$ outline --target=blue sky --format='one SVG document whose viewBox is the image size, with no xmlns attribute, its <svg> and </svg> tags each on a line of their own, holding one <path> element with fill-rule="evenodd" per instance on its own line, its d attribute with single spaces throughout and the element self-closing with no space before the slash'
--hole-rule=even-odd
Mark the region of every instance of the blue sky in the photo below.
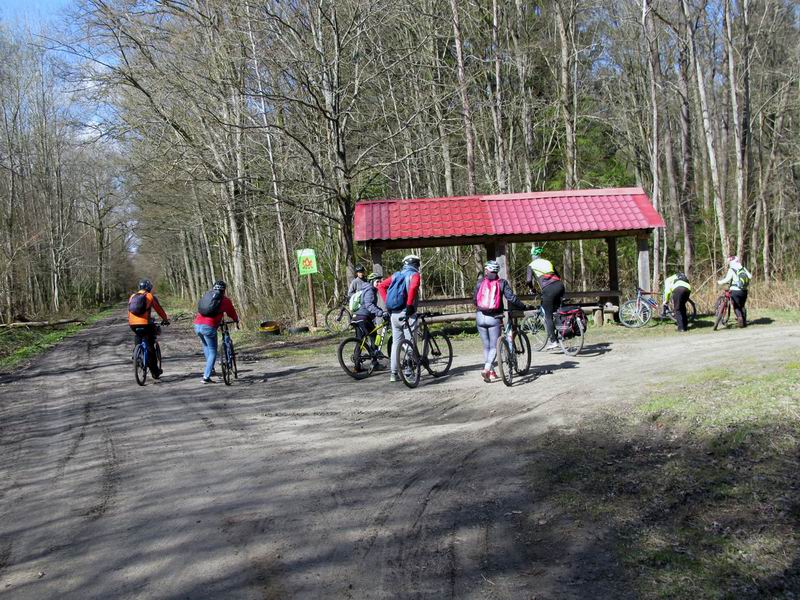
<svg viewBox="0 0 800 600">
<path fill-rule="evenodd" d="M 32 23 L 53 19 L 58 19 L 60 11 L 71 3 L 69 0 L 0 0 L 0 18 L 2 21 L 11 22 L 19 21 L 23 22 L 28 21 Z"/>
</svg>

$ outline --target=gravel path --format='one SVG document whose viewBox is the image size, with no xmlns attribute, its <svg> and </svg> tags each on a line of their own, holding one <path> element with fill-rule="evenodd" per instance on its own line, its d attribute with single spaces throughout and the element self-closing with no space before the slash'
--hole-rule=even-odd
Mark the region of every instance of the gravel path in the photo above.
<svg viewBox="0 0 800 600">
<path fill-rule="evenodd" d="M 559 540 L 535 530 L 547 517 L 529 475 L 529 441 L 551 427 L 569 425 L 582 415 L 647 393 L 648 387 L 688 370 L 734 364 L 742 350 L 766 365 L 781 352 L 800 349 L 800 326 L 761 325 L 747 329 L 599 343 L 603 330 L 591 331 L 586 356 L 535 355 L 532 375 L 512 387 L 482 384 L 476 342 L 458 342 L 451 376 L 435 381 L 426 375 L 416 391 L 389 382 L 386 373 L 356 383 L 341 372 L 332 355 L 320 362 L 256 361 L 242 363 L 240 379 L 233 387 L 200 385 L 199 344 L 186 327 L 173 326 L 162 338 L 165 374 L 160 383 L 136 387 L 130 364 L 131 335 L 120 316 L 103 321 L 69 339 L 24 370 L 0 382 L 0 596 L 17 599 L 68 598 L 580 598 L 587 589 L 574 583 L 574 573 L 595 571 L 594 596 L 616 597 L 607 564 L 585 557 L 578 534 Z"/>
</svg>

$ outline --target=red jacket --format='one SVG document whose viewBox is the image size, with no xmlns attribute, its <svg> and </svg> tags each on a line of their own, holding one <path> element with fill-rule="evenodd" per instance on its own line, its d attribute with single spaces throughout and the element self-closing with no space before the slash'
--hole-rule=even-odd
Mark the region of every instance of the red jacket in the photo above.
<svg viewBox="0 0 800 600">
<path fill-rule="evenodd" d="M 219 326 L 225 314 L 235 321 L 239 321 L 239 318 L 230 299 L 226 296 L 222 298 L 219 313 L 212 317 L 203 316 L 199 312 L 196 316 L 193 323 L 197 325 L 207 325 L 216 328 Z"/>
<path fill-rule="evenodd" d="M 416 306 L 417 297 L 421 279 L 420 275 L 417 271 L 411 277 L 409 282 L 406 306 L 411 307 Z M 377 287 L 379 293 L 384 302 L 386 302 L 387 292 L 392 282 L 394 275 L 383 280 Z M 401 271 L 401 275 L 405 276 Z"/>
</svg>

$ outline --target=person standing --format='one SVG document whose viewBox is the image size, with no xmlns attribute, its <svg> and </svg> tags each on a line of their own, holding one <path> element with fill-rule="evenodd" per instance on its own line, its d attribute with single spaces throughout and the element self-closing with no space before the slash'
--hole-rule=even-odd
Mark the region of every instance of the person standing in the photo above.
<svg viewBox="0 0 800 600">
<path fill-rule="evenodd" d="M 201 341 L 205 358 L 205 366 L 202 380 L 203 384 L 215 383 L 212 377 L 217 354 L 217 331 L 221 322 L 225 315 L 229 316 L 232 320 L 238 323 L 239 318 L 231 300 L 226 295 L 226 283 L 220 280 L 215 283 L 212 289 L 203 296 L 198 303 L 198 312 L 193 322 L 195 332 Z"/>
<path fill-rule="evenodd" d="M 153 378 L 158 379 L 163 371 L 159 368 L 154 346 L 157 335 L 157 328 L 152 316 L 152 309 L 162 318 L 162 324 L 169 325 L 169 318 L 156 297 L 152 292 L 153 286 L 150 280 L 144 279 L 138 283 L 139 290 L 129 297 L 128 306 L 128 324 L 136 336 L 136 345 L 140 344 L 144 337 L 147 345 L 148 366 Z"/>
<path fill-rule="evenodd" d="M 403 260 L 402 269 L 380 283 L 377 289 L 390 315 L 394 346 L 391 351 L 390 362 L 390 382 L 398 382 L 397 359 L 396 349 L 400 347 L 400 342 L 403 338 L 412 339 L 412 335 L 405 326 L 406 322 L 413 332 L 415 331 L 417 319 L 413 316 L 416 310 L 419 297 L 421 260 L 419 256 L 413 255 L 407 255 Z"/>
<path fill-rule="evenodd" d="M 544 310 L 546 332 L 548 336 L 549 342 L 545 350 L 558 348 L 557 338 L 553 320 L 553 314 L 560 306 L 565 295 L 565 288 L 560 276 L 550 260 L 542 258 L 543 248 L 534 246 L 531 250 L 532 261 L 528 266 L 526 274 L 526 282 L 533 293 L 535 286 L 535 281 L 539 283 L 541 294 L 541 304 Z"/>
<path fill-rule="evenodd" d="M 499 277 L 500 266 L 495 260 L 489 260 L 484 267 L 484 273 L 478 280 L 473 295 L 473 301 L 477 308 L 476 321 L 478 332 L 482 341 L 485 361 L 481 376 L 486 384 L 495 381 L 499 378 L 494 369 L 494 363 L 496 356 L 497 342 L 502 332 L 503 316 L 503 298 L 507 299 L 509 309 L 526 310 L 525 306 L 514 294 L 508 281 Z"/>
<path fill-rule="evenodd" d="M 348 299 L 352 297 L 355 293 L 371 286 L 371 284 L 365 279 L 366 273 L 365 268 L 362 264 L 355 265 L 355 278 L 350 283 L 348 289 Z"/>
<path fill-rule="evenodd" d="M 730 284 L 729 288 L 734 309 L 737 321 L 740 327 L 747 327 L 745 305 L 747 300 L 749 284 L 753 276 L 741 263 L 738 256 L 729 256 L 728 261 L 729 267 L 725 277 L 717 282 L 720 285 Z"/>
<path fill-rule="evenodd" d="M 678 332 L 684 332 L 688 331 L 688 318 L 686 306 L 691 294 L 691 286 L 685 273 L 679 272 L 667 278 L 664 282 L 664 305 L 668 304 L 672 300 L 672 308 L 675 316 Z"/>
</svg>

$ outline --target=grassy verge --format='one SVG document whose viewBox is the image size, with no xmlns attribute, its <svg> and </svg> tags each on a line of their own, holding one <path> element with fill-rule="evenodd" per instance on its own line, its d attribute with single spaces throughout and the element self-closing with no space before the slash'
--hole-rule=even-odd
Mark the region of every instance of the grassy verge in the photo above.
<svg viewBox="0 0 800 600">
<path fill-rule="evenodd" d="M 672 384 L 626 412 L 602 415 L 570 431 L 553 431 L 537 444 L 532 480 L 540 494 L 590 531 L 608 532 L 611 552 L 622 569 L 622 575 L 642 598 L 796 598 L 800 583 L 800 354 L 768 369 L 708 370 L 689 377 L 676 376 Z"/>
<path fill-rule="evenodd" d="M 108 308 L 95 312 L 86 318 L 85 324 L 72 324 L 65 326 L 50 328 L 34 328 L 28 329 L 22 328 L 8 329 L 0 333 L 0 371 L 8 371 L 25 363 L 53 346 L 63 339 L 79 331 L 86 326 L 114 313 L 115 308 Z"/>
</svg>

